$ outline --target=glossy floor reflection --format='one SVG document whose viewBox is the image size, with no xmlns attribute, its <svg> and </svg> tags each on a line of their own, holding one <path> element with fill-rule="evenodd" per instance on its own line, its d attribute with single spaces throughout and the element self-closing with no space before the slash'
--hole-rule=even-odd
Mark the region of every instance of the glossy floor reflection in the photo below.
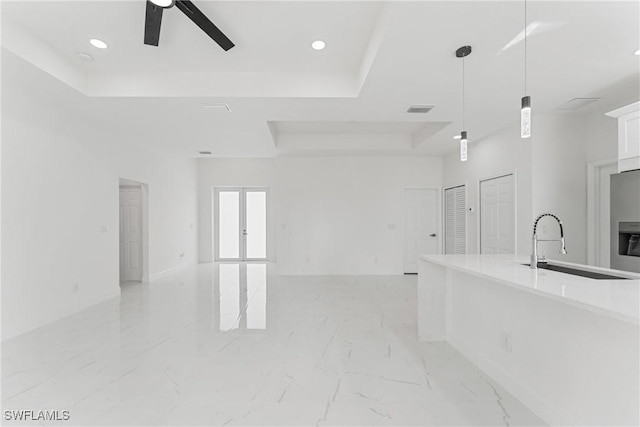
<svg viewBox="0 0 640 427">
<path fill-rule="evenodd" d="M 71 420 L 47 423 L 53 425 L 396 425 L 541 425 L 541 420 L 447 345 L 419 343 L 416 338 L 416 276 L 282 277 L 270 275 L 273 266 L 262 264 L 199 265 L 151 285 L 130 284 L 123 287 L 121 299 L 109 301 L 9 341 L 2 346 L 2 409 L 69 410 Z M 16 422 L 12 425 L 38 425 L 42 423 Z"/>
</svg>

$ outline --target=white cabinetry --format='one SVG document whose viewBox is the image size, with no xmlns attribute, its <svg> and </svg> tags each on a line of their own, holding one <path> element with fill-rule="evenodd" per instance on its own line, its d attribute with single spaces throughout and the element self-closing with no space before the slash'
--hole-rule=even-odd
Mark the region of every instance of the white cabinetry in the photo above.
<svg viewBox="0 0 640 427">
<path fill-rule="evenodd" d="M 605 114 L 618 119 L 618 172 L 640 169 L 640 102 L 636 102 Z"/>
</svg>

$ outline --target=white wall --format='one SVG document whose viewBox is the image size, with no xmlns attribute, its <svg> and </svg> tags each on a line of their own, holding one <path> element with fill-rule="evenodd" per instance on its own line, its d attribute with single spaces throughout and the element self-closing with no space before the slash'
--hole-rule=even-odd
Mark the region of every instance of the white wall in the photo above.
<svg viewBox="0 0 640 427">
<path fill-rule="evenodd" d="M 617 123 L 617 119 L 609 117 L 600 111 L 589 115 L 584 118 L 584 123 L 586 146 L 586 161 L 591 162 L 612 159 L 617 159 L 617 153 L 618 149 L 617 142 L 617 136 L 618 132 Z"/>
<path fill-rule="evenodd" d="M 277 160 L 278 205 L 278 269 L 281 274 L 403 274 L 403 204 L 404 188 L 417 187 L 441 187 L 442 161 L 436 158 L 324 157 L 320 158 L 281 158 Z"/>
<path fill-rule="evenodd" d="M 199 161 L 200 246 L 201 262 L 211 262 L 211 188 L 218 186 L 266 186 L 271 188 L 270 260 L 277 261 L 278 274 L 307 274 L 316 275 L 339 274 L 403 274 L 403 189 L 414 187 L 441 187 L 442 159 L 419 157 L 414 158 L 352 157 L 282 157 L 275 159 L 215 159 Z M 388 229 L 391 223 L 395 229 Z"/>
<path fill-rule="evenodd" d="M 457 152 L 452 152 L 444 158 L 444 187 L 467 183 L 469 204 L 477 209 L 475 214 L 468 214 L 468 252 L 478 252 L 479 225 L 477 216 L 479 187 L 479 180 L 516 171 L 516 215 L 517 253 L 530 255 L 533 220 L 541 213 L 550 212 L 555 214 L 563 221 L 568 255 L 558 254 L 558 244 L 553 242 L 539 242 L 539 249 L 551 258 L 587 264 L 587 199 L 587 185 L 586 166 L 587 162 L 616 157 L 617 150 L 617 125 L 604 116 L 604 112 L 599 111 L 586 115 L 570 114 L 551 116 L 536 116 L 531 139 L 520 140 L 519 127 L 516 125 L 469 145 L 469 160 L 465 163 L 459 162 Z M 551 219 L 543 219 L 538 230 L 541 238 L 557 238 L 559 232 Z"/>
<path fill-rule="evenodd" d="M 198 160 L 198 180 L 199 260 L 203 263 L 209 263 L 213 261 L 213 245 L 212 241 L 213 219 L 212 203 L 213 187 L 265 187 L 270 188 L 268 212 L 269 220 L 267 232 L 267 253 L 271 261 L 275 261 L 276 250 L 275 246 L 274 229 L 276 210 L 273 202 L 276 191 L 275 186 L 275 159 L 266 158 L 246 159 L 221 158 L 217 159 L 202 159 Z"/>
<path fill-rule="evenodd" d="M 520 139 L 519 128 L 511 127 L 488 137 L 483 140 L 469 144 L 468 151 L 468 161 L 460 163 L 458 150 L 454 151 L 444 157 L 443 184 L 445 188 L 467 184 L 467 199 L 468 207 L 473 207 L 474 213 L 467 212 L 467 252 L 472 253 L 479 253 L 479 181 L 514 173 L 515 178 L 516 200 L 516 247 L 518 253 L 527 253 L 530 247 L 532 212 L 530 195 L 532 186 L 531 143 L 528 139 L 524 141 Z M 453 140 L 451 144 L 458 144 Z"/>
<path fill-rule="evenodd" d="M 563 256 L 558 253 L 560 245 L 556 242 L 539 242 L 538 247 L 539 253 L 545 253 L 548 258 L 561 259 L 582 264 L 587 264 L 586 213 L 587 209 L 586 196 L 586 133 L 583 125 L 584 121 L 583 117 L 561 116 L 538 118 L 538 125 L 532 138 L 532 207 L 534 217 L 543 212 L 551 212 L 558 216 L 563 223 L 568 254 Z M 539 238 L 558 238 L 558 227 L 553 219 L 545 218 L 538 224 Z"/>
<path fill-rule="evenodd" d="M 149 268 L 151 276 L 197 262 L 197 180 L 195 160 L 170 160 L 135 149 L 130 136 L 116 134 L 112 123 L 89 123 L 66 110 L 61 99 L 29 98 L 23 88 L 12 86 L 13 82 L 4 80 L 2 105 L 2 339 L 7 339 L 119 294 L 119 176 L 149 184 L 149 209 L 150 235 Z M 184 260 L 177 257 L 180 251 L 186 252 Z"/>
</svg>

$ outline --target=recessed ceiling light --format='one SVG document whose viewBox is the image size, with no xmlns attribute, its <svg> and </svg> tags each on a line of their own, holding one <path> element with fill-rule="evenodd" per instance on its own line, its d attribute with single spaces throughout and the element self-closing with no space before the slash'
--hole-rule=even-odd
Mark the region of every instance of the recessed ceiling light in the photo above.
<svg viewBox="0 0 640 427">
<path fill-rule="evenodd" d="M 635 55 L 640 56 L 640 49 L 639 49 L 635 51 L 634 54 Z"/>
<path fill-rule="evenodd" d="M 320 40 L 316 40 L 311 45 L 314 50 L 321 50 L 325 48 L 326 44 L 324 41 Z"/>
<path fill-rule="evenodd" d="M 173 6 L 174 2 L 173 0 L 150 0 L 151 2 L 152 3 L 160 7 L 167 8 Z"/>
<path fill-rule="evenodd" d="M 90 55 L 84 52 L 77 52 L 77 56 L 84 61 L 89 62 L 93 61 L 93 57 Z"/>
<path fill-rule="evenodd" d="M 101 49 L 105 49 L 108 47 L 107 43 L 99 39 L 90 39 L 90 43 L 95 47 Z"/>
</svg>

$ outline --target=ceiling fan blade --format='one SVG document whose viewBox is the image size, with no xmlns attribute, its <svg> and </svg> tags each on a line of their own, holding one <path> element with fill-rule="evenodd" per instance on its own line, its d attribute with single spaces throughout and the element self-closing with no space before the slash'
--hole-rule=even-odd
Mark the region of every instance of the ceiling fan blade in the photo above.
<svg viewBox="0 0 640 427">
<path fill-rule="evenodd" d="M 227 51 L 236 45 L 219 29 L 189 0 L 176 0 L 175 5 L 209 36 L 226 51 Z"/>
<path fill-rule="evenodd" d="M 159 42 L 161 24 L 163 12 L 163 8 L 158 6 L 147 0 L 146 5 L 145 30 L 144 35 L 144 44 L 154 46 L 158 46 Z"/>
</svg>

